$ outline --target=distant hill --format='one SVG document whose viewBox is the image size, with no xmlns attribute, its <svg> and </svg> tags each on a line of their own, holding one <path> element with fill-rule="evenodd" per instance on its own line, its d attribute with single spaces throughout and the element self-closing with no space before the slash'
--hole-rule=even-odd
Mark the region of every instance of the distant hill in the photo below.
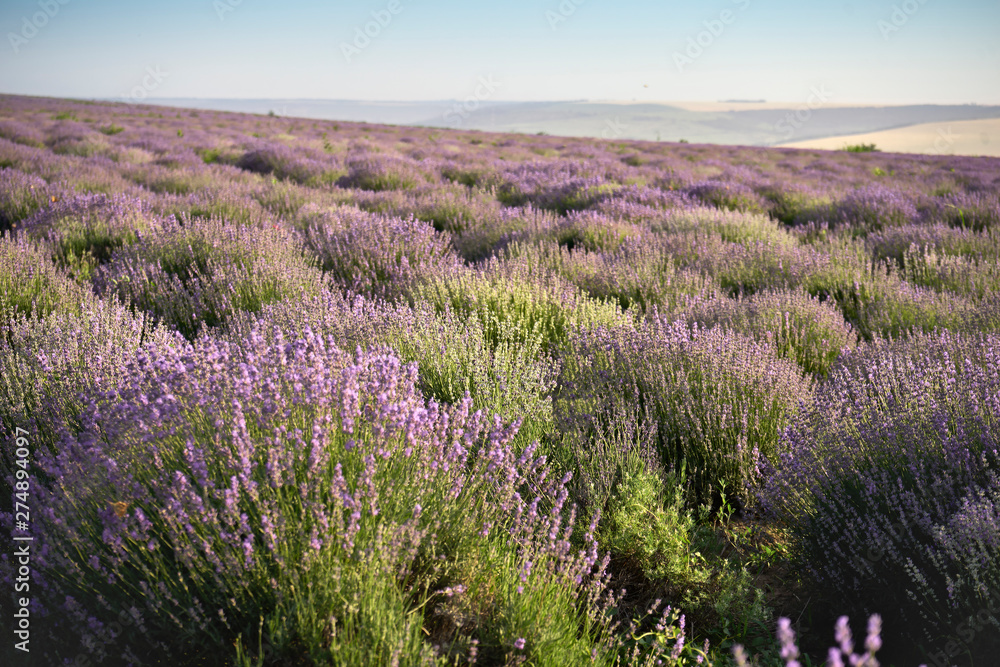
<svg viewBox="0 0 1000 667">
<path fill-rule="evenodd" d="M 886 130 L 926 123 L 1000 118 L 1000 106 L 949 106 L 927 105 L 875 107 L 837 107 L 810 109 L 806 106 L 781 109 L 774 108 L 716 112 L 687 110 L 663 104 L 634 103 L 630 104 L 555 102 L 500 105 L 473 110 L 459 124 L 447 122 L 440 118 L 426 118 L 422 124 L 506 132 L 545 133 L 555 135 L 674 141 L 685 139 L 694 143 L 757 145 L 769 146 L 789 142 Z"/>
<path fill-rule="evenodd" d="M 419 102 L 380 102 L 345 100 L 282 99 L 151 98 L 146 101 L 151 104 L 188 108 L 217 110 L 246 113 L 266 114 L 272 112 L 279 116 L 404 125 L 416 124 L 427 118 L 442 117 L 445 112 L 456 105 L 456 101 L 450 100 Z"/>
<path fill-rule="evenodd" d="M 265 114 L 269 112 L 281 116 L 534 134 L 541 133 L 564 136 L 673 141 L 685 140 L 698 143 L 770 146 L 819 139 L 884 131 L 921 124 L 991 119 L 1000 119 L 1000 106 L 960 105 L 927 105 L 863 107 L 789 105 L 785 108 L 776 108 L 774 102 L 759 108 L 729 110 L 693 110 L 662 103 L 629 103 L 572 101 L 550 102 L 503 102 L 446 100 L 413 102 L 377 102 L 342 100 L 161 98 L 148 100 L 151 104 Z"/>
</svg>

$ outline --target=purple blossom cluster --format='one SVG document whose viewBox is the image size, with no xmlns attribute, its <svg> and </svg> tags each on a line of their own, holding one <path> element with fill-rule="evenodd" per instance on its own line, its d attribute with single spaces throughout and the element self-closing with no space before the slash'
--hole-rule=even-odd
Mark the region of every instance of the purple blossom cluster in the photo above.
<svg viewBox="0 0 1000 667">
<path fill-rule="evenodd" d="M 447 275 L 460 267 L 461 261 L 453 250 L 448 236 L 437 231 L 429 224 L 413 218 L 402 219 L 366 213 L 350 206 L 329 211 L 314 217 L 304 232 L 305 244 L 319 259 L 321 267 L 336 284 L 355 293 L 394 299 L 405 294 L 419 281 L 434 276 Z"/>
<path fill-rule="evenodd" d="M 882 646 L 882 620 L 880 615 L 874 614 L 869 617 L 863 653 L 859 654 L 854 653 L 854 646 L 848 616 L 839 617 L 835 626 L 835 638 L 838 645 L 829 649 L 827 667 L 844 667 L 848 664 L 852 667 L 879 667 L 880 663 L 875 656 Z M 798 659 L 801 655 L 797 646 L 795 632 L 792 628 L 791 619 L 781 618 L 778 623 L 777 637 L 780 645 L 780 656 L 786 667 L 802 667 Z M 737 667 L 748 667 L 750 663 L 742 645 L 735 645 L 733 649 L 733 656 Z"/>
</svg>

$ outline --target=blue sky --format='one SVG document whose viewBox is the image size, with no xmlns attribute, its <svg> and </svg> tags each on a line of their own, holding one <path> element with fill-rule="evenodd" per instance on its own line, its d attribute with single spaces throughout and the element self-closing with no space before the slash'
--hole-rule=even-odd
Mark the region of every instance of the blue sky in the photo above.
<svg viewBox="0 0 1000 667">
<path fill-rule="evenodd" d="M 829 92 L 833 103 L 895 104 L 912 103 L 1000 103 L 1000 2 L 993 0 L 820 1 L 816 0 L 713 0 L 709 2 L 594 0 L 506 0 L 502 2 L 383 0 L 312 2 L 304 0 L 172 0 L 168 2 L 93 0 L 4 0 L 0 5 L 0 92 L 90 98 L 122 96 L 143 85 L 151 97 L 262 98 L 313 98 L 373 100 L 433 100 L 466 98 L 477 89 L 481 76 L 494 81 L 491 100 L 690 100 L 753 99 L 802 102 L 817 85 Z"/>
</svg>

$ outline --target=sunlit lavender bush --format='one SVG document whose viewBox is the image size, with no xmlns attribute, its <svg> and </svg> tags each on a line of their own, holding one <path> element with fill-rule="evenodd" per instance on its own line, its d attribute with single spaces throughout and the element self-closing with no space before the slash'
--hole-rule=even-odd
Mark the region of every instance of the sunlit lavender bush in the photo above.
<svg viewBox="0 0 1000 667">
<path fill-rule="evenodd" d="M 51 198 L 56 196 L 50 193 L 53 190 L 45 180 L 37 176 L 26 174 L 14 168 L 2 168 L 0 172 L 0 233 L 15 228 L 19 223 L 49 203 Z"/>
<path fill-rule="evenodd" d="M 852 327 L 844 319 L 840 311 L 828 301 L 822 302 L 801 291 L 789 292 L 760 292 L 748 298 L 731 299 L 725 298 L 701 299 L 693 303 L 687 315 L 689 322 L 702 324 L 707 327 L 722 326 L 770 343 L 779 355 L 796 361 L 803 370 L 817 376 L 825 376 L 838 357 L 857 346 L 858 338 Z"/>
<path fill-rule="evenodd" d="M 780 358 L 771 346 L 730 330 L 693 328 L 680 321 L 653 320 L 639 328 L 612 327 L 583 330 L 573 336 L 564 364 L 556 406 L 560 427 L 566 432 L 590 441 L 632 414 L 651 431 L 660 460 L 665 470 L 686 471 L 695 501 L 702 502 L 718 501 L 722 492 L 743 503 L 761 461 L 776 460 L 778 439 L 800 404 L 811 396 L 811 385 L 794 362 Z"/>
<path fill-rule="evenodd" d="M 172 223 L 132 245 L 121 248 L 95 275 L 94 282 L 98 293 L 113 294 L 147 312 L 190 338 L 204 326 L 215 327 L 238 310 L 256 311 L 266 303 L 317 294 L 322 286 L 322 277 L 312 258 L 296 241 L 292 233 L 282 226 L 256 227 L 229 224 L 219 220 L 191 220 L 186 224 Z"/>
<path fill-rule="evenodd" d="M 546 350 L 551 351 L 567 340 L 572 327 L 598 325 L 613 326 L 628 323 L 632 318 L 617 305 L 589 297 L 571 283 L 552 272 L 532 265 L 522 259 L 502 260 L 493 259 L 481 268 L 461 271 L 435 278 L 411 290 L 412 300 L 427 302 L 440 312 L 449 309 L 454 312 L 479 318 L 492 345 L 500 341 L 502 329 L 509 328 L 515 341 L 526 341 L 540 335 Z"/>
<path fill-rule="evenodd" d="M 286 337 L 300 337 L 308 330 L 333 339 L 344 349 L 390 346 L 403 361 L 417 363 L 418 387 L 427 398 L 446 404 L 459 404 L 467 393 L 472 400 L 474 409 L 500 415 L 505 421 L 521 420 L 516 440 L 527 445 L 551 430 L 551 393 L 557 373 L 556 361 L 543 353 L 543 339 L 539 336 L 521 338 L 511 322 L 497 329 L 495 341 L 488 340 L 483 323 L 476 317 L 461 317 L 449 308 L 438 314 L 421 302 L 414 308 L 356 297 L 346 300 L 338 290 L 305 300 L 268 305 L 259 314 L 241 313 L 227 323 L 227 337 L 235 343 L 246 338 L 255 327 L 270 331 L 282 331 Z"/>
<path fill-rule="evenodd" d="M 797 240 L 776 221 L 760 214 L 722 210 L 703 206 L 691 208 L 680 208 L 663 213 L 655 219 L 649 221 L 649 228 L 653 231 L 674 235 L 688 233 L 712 233 L 718 235 L 723 241 L 742 244 L 756 242 L 762 242 L 784 248 L 798 245 Z"/>
<path fill-rule="evenodd" d="M 514 258 L 541 269 L 554 272 L 577 286 L 591 297 L 617 304 L 624 310 L 643 314 L 654 311 L 663 314 L 685 312 L 693 298 L 715 294 L 717 286 L 712 278 L 681 267 L 681 262 L 675 259 L 674 245 L 658 237 L 643 234 L 626 240 L 613 252 L 589 252 L 582 250 L 571 251 L 553 242 L 541 242 L 530 245 L 516 241 L 506 248 L 504 256 Z"/>
<path fill-rule="evenodd" d="M 177 341 L 177 334 L 162 327 L 155 327 L 142 315 L 133 315 L 127 307 L 110 300 L 91 300 L 84 303 L 76 314 L 56 311 L 42 317 L 36 314 L 7 313 L 0 327 L 0 430 L 6 439 L 18 426 L 30 428 L 35 444 L 55 453 L 58 440 L 65 432 L 78 429 L 91 393 L 118 386 L 126 377 L 125 365 L 142 345 L 153 342 L 160 346 L 167 346 Z M 5 480 L 13 472 L 11 451 L 4 447 L 0 467 L 0 475 Z"/>
<path fill-rule="evenodd" d="M 72 278 L 54 264 L 46 247 L 38 242 L 20 237 L 14 238 L 8 233 L 0 236 L 0 313 L 7 318 L 13 313 L 45 315 L 53 311 L 68 312 L 77 312 L 83 304 L 93 298 L 91 292 L 74 282 Z"/>
<path fill-rule="evenodd" d="M 511 240 L 515 242 L 534 242 L 551 240 L 571 251 L 576 249 L 594 252 L 611 251 L 617 250 L 626 239 L 637 235 L 641 232 L 640 228 L 630 223 L 611 218 L 603 214 L 587 211 L 572 211 L 565 218 L 550 219 L 540 218 L 539 224 L 531 225 L 522 233 L 513 236 Z"/>
</svg>

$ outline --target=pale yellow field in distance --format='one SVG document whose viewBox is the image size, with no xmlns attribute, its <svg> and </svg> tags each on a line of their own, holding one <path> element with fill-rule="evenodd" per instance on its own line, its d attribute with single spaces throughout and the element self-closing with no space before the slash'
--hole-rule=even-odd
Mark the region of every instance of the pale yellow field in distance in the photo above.
<svg viewBox="0 0 1000 667">
<path fill-rule="evenodd" d="M 688 101 L 666 100 L 633 100 L 629 101 L 609 99 L 594 99 L 587 102 L 606 104 L 634 105 L 639 104 L 656 104 L 670 106 L 688 111 L 717 113 L 733 111 L 774 110 L 785 110 L 796 109 L 803 106 L 803 100 L 795 101 L 770 101 L 766 102 L 724 101 Z M 858 107 L 858 103 L 840 103 L 824 102 L 822 108 L 841 108 Z M 885 105 L 864 105 L 872 107 L 879 107 Z"/>
<path fill-rule="evenodd" d="M 786 147 L 834 150 L 841 149 L 846 145 L 869 144 L 874 143 L 879 150 L 886 152 L 981 156 L 1000 156 L 1000 119 L 984 119 L 980 120 L 956 121 L 921 124 L 900 128 L 869 133 L 839 136 L 780 144 Z"/>
</svg>

